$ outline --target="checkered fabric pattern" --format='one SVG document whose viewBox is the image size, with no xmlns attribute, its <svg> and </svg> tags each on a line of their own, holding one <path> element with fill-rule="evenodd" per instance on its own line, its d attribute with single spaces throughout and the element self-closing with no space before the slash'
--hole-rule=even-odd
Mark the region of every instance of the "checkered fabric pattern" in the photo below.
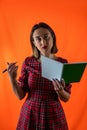
<svg viewBox="0 0 87 130">
<path fill-rule="evenodd" d="M 22 67 L 21 74 L 18 80 L 18 85 L 23 88 L 24 91 L 28 92 L 28 96 L 23 105 L 21 109 L 21 110 L 17 126 L 16 130 L 68 130 L 68 127 L 66 119 L 63 108 L 62 107 L 60 100 L 59 101 L 58 96 L 55 91 L 53 86 L 52 82 L 42 77 L 41 76 L 41 63 L 33 56 L 29 57 L 27 57 L 24 62 Z M 70 93 L 71 93 L 71 86 L 69 83 L 67 86 L 66 84 L 65 90 Z M 62 62 L 66 62 L 67 61 L 61 58 L 58 58 L 58 61 Z"/>
</svg>

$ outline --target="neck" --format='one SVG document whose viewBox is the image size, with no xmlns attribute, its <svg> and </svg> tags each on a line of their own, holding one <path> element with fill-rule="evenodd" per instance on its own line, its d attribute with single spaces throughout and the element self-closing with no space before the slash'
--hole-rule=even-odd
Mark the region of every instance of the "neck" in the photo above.
<svg viewBox="0 0 87 130">
<path fill-rule="evenodd" d="M 56 59 L 56 56 L 54 54 L 50 54 L 48 55 L 42 55 L 44 56 L 52 59 Z"/>
</svg>

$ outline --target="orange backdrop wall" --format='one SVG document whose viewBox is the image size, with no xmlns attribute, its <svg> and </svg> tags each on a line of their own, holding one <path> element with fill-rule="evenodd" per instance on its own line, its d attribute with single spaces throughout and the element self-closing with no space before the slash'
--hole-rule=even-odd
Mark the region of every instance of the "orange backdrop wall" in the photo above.
<svg viewBox="0 0 87 130">
<path fill-rule="evenodd" d="M 53 28 L 56 34 L 57 38 L 57 45 L 59 49 L 58 56 L 61 56 L 68 59 L 69 62 L 87 61 L 87 1 L 85 0 L 72 0 L 74 1 L 66 0 L 60 0 L 62 1 L 56 0 L 4 0 L 0 0 L 0 130 L 15 130 L 19 115 L 21 107 L 25 99 L 21 101 L 19 101 L 12 91 L 11 85 L 7 73 L 2 74 L 2 70 L 7 66 L 5 62 L 12 62 L 17 61 L 18 63 L 19 68 L 18 75 L 19 75 L 21 67 L 21 65 L 25 57 L 32 54 L 31 45 L 30 47 L 29 37 L 30 31 L 33 25 L 34 24 L 41 21 L 46 22 Z M 66 103 L 62 103 L 63 107 L 65 111 L 70 130 L 87 130 L 87 68 L 86 68 L 83 76 L 80 82 L 78 83 L 73 83 L 72 86 L 72 91 L 70 100 Z"/>
</svg>

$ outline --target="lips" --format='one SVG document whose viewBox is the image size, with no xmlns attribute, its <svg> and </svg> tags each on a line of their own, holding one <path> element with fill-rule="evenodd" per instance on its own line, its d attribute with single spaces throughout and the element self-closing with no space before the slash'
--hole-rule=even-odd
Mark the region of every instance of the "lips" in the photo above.
<svg viewBox="0 0 87 130">
<path fill-rule="evenodd" d="M 45 46 L 41 48 L 46 49 L 47 49 L 47 46 Z"/>
</svg>

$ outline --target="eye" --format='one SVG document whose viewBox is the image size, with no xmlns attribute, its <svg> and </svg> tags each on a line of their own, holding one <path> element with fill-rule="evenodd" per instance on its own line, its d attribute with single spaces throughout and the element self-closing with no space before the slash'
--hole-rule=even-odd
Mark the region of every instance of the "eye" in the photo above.
<svg viewBox="0 0 87 130">
<path fill-rule="evenodd" d="M 35 40 L 36 42 L 40 42 L 41 40 L 40 36 L 39 38 L 38 36 Z"/>
<path fill-rule="evenodd" d="M 47 40 L 49 38 L 48 35 L 44 35 L 44 39 Z"/>
</svg>

